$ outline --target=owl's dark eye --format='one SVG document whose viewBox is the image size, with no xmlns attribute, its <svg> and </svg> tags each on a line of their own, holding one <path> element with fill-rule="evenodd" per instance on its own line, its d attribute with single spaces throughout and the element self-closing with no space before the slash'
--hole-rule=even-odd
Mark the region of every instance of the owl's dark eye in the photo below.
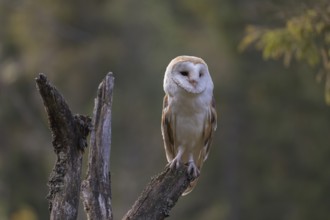
<svg viewBox="0 0 330 220">
<path fill-rule="evenodd" d="M 183 76 L 188 76 L 190 74 L 186 71 L 180 71 L 180 74 Z"/>
<path fill-rule="evenodd" d="M 201 72 L 200 72 L 199 75 L 199 77 L 201 77 L 205 74 Z"/>
</svg>

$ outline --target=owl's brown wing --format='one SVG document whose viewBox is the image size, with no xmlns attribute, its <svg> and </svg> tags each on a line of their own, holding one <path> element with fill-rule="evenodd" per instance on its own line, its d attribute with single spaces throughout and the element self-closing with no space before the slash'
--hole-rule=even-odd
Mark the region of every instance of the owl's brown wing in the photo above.
<svg viewBox="0 0 330 220">
<path fill-rule="evenodd" d="M 161 129 L 164 142 L 165 151 L 166 153 L 166 157 L 168 161 L 169 162 L 173 160 L 176 154 L 176 152 L 174 146 L 174 121 L 172 116 L 171 115 L 171 110 L 169 106 L 168 105 L 168 97 L 166 94 L 163 100 L 163 107 L 161 125 Z"/>
<path fill-rule="evenodd" d="M 207 159 L 210 151 L 210 147 L 213 139 L 214 133 L 217 127 L 217 114 L 215 104 L 215 100 L 213 96 L 209 111 L 207 119 L 204 126 L 203 136 L 204 146 L 200 153 L 199 158 L 197 164 L 198 166 L 200 163 L 200 167 L 201 167 L 203 162 Z"/>
</svg>

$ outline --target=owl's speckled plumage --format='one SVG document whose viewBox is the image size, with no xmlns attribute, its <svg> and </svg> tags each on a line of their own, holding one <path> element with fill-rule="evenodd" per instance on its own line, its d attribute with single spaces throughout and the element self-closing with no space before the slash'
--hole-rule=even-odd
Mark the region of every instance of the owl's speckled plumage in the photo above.
<svg viewBox="0 0 330 220">
<path fill-rule="evenodd" d="M 165 95 L 163 103 L 162 121 L 161 125 L 166 155 L 168 161 L 171 168 L 177 168 L 182 163 L 188 165 L 188 171 L 196 178 L 182 195 L 185 195 L 192 191 L 197 182 L 203 164 L 208 156 L 214 132 L 217 125 L 217 116 L 215 108 L 215 102 L 213 96 L 213 83 L 209 73 L 207 64 L 200 58 L 192 56 L 179 56 L 172 60 L 166 69 L 164 80 L 164 87 Z"/>
</svg>

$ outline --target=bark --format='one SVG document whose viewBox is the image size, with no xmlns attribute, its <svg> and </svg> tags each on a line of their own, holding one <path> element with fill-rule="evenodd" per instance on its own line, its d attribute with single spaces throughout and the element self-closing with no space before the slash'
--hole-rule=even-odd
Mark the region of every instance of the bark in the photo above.
<svg viewBox="0 0 330 220">
<path fill-rule="evenodd" d="M 79 196 L 81 177 L 82 158 L 83 150 L 86 146 L 86 139 L 90 129 L 90 119 L 87 117 L 79 115 L 73 115 L 67 104 L 62 96 L 47 80 L 46 76 L 40 73 L 36 80 L 37 86 L 47 112 L 52 135 L 52 142 L 54 150 L 57 156 L 56 162 L 49 179 L 48 185 L 50 189 L 49 193 L 47 197 L 49 201 L 50 219 L 53 220 L 61 220 L 65 219 L 69 220 L 73 220 L 77 218 L 79 201 Z"/>
<path fill-rule="evenodd" d="M 92 122 L 93 128 L 91 132 L 89 157 L 88 162 L 87 176 L 82 185 L 82 197 L 84 206 L 88 219 L 95 219 L 99 220 L 112 219 L 111 191 L 110 168 L 111 131 L 111 118 L 112 96 L 114 81 L 113 73 L 109 73 L 102 82 L 99 87 L 97 97 L 95 103 Z"/>
<path fill-rule="evenodd" d="M 192 176 L 188 174 L 186 166 L 182 165 L 177 169 L 173 170 L 167 167 L 165 169 L 162 173 L 152 179 L 133 206 L 127 213 L 123 218 L 123 220 L 151 220 L 155 219 L 160 220 L 165 218 L 169 216 L 169 212 L 175 205 L 177 201 L 181 195 L 189 185 L 189 183 L 193 180 Z"/>
</svg>

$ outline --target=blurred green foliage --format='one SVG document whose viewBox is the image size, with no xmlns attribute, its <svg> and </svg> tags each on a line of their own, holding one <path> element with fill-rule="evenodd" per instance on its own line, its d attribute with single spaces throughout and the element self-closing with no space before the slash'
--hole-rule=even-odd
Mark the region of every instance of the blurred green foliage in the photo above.
<svg viewBox="0 0 330 220">
<path fill-rule="evenodd" d="M 251 25 L 247 26 L 246 33 L 239 46 L 240 51 L 246 49 L 249 45 L 254 44 L 257 49 L 262 51 L 264 59 L 277 59 L 283 57 L 284 63 L 287 67 L 291 63 L 292 57 L 299 61 L 305 62 L 311 66 L 317 66 L 319 70 L 318 77 L 320 80 L 324 79 L 325 85 L 325 99 L 327 104 L 330 105 L 330 7 L 328 3 L 324 4 L 324 3 L 317 2 L 317 4 L 304 10 L 299 15 L 289 18 L 286 22 L 285 27 L 277 28 L 268 28 Z"/>
<path fill-rule="evenodd" d="M 319 12 L 314 7 L 320 1 L 308 0 L 253 1 L 235 0 L 204 0 L 155 2 L 150 0 L 140 1 L 123 0 L 117 1 L 11 0 L 0 0 L 0 213 L 0 219 L 48 219 L 47 188 L 47 179 L 55 160 L 51 145 L 51 136 L 48 128 L 46 114 L 34 83 L 37 73 L 44 72 L 63 94 L 74 113 L 91 114 L 98 84 L 109 70 L 115 73 L 115 85 L 113 109 L 113 132 L 111 161 L 114 216 L 118 219 L 128 210 L 151 177 L 163 169 L 166 163 L 160 131 L 160 120 L 163 94 L 162 85 L 164 71 L 170 60 L 176 56 L 185 54 L 199 56 L 207 61 L 214 82 L 219 118 L 219 123 L 210 156 L 203 169 L 199 183 L 193 192 L 180 200 L 171 213 L 170 219 L 215 219 L 238 220 L 279 219 L 298 220 L 327 219 L 330 214 L 330 159 L 329 133 L 330 127 L 330 108 L 324 104 L 322 88 L 314 81 L 313 69 L 324 62 L 319 52 L 320 42 L 325 42 L 326 24 L 315 26 L 313 22 L 319 22 Z M 269 58 L 291 57 L 300 59 L 301 63 L 291 62 L 290 68 L 285 68 L 276 61 L 262 62 L 259 52 L 248 50 L 242 54 L 236 49 L 242 38 L 256 32 L 257 37 L 244 43 L 260 42 L 260 50 L 270 46 L 266 54 Z M 302 37 L 293 50 L 288 46 L 280 46 L 284 40 L 293 43 L 293 34 Z M 290 28 L 260 29 L 260 26 L 274 27 L 287 22 Z M 252 31 L 245 35 L 244 30 L 248 24 L 256 24 Z M 264 42 L 260 41 L 268 30 L 270 34 Z M 303 42 L 307 43 L 307 37 L 312 41 L 303 49 Z M 78 219 L 86 219 L 82 211 Z"/>
</svg>

